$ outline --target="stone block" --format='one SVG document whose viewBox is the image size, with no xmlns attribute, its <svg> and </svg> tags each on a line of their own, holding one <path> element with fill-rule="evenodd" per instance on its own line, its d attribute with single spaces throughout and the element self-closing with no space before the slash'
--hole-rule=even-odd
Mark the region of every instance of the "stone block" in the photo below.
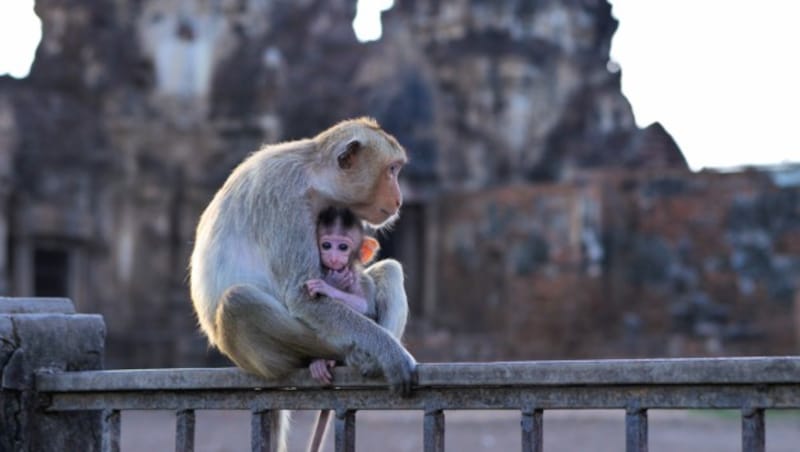
<svg viewBox="0 0 800 452">
<path fill-rule="evenodd" d="M 101 434 L 100 412 L 48 413 L 35 388 L 35 373 L 47 369 L 66 371 L 102 369 L 105 335 L 105 325 L 100 315 L 75 314 L 70 299 L 16 299 L 2 298 L 0 302 L 0 408 L 0 450 L 45 451 L 58 451 L 71 450 L 90 451 L 99 450 Z"/>
</svg>

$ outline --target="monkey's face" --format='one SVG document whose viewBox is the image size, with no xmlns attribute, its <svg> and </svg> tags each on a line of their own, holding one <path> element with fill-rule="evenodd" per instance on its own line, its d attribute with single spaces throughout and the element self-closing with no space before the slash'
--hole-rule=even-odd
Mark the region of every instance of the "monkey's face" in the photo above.
<svg viewBox="0 0 800 452">
<path fill-rule="evenodd" d="M 376 227 L 382 226 L 395 218 L 403 201 L 398 179 L 399 174 L 407 159 L 406 153 L 395 138 L 375 127 L 368 126 L 350 130 L 346 139 L 338 138 L 328 154 L 334 161 L 323 166 L 329 171 L 335 171 L 332 182 L 326 187 L 321 187 L 320 192 L 329 194 L 331 203 L 348 207 L 361 219 Z"/>
<path fill-rule="evenodd" d="M 318 242 L 319 246 L 320 258 L 322 266 L 330 270 L 339 271 L 349 266 L 352 262 L 359 248 L 360 236 L 356 231 L 348 231 L 345 233 L 325 233 L 320 236 Z"/>
<path fill-rule="evenodd" d="M 399 184 L 398 176 L 405 162 L 401 160 L 397 160 L 384 165 L 378 175 L 372 192 L 372 196 L 365 202 L 351 206 L 352 211 L 359 217 L 375 227 L 379 227 L 394 220 L 399 212 L 403 199 Z"/>
</svg>

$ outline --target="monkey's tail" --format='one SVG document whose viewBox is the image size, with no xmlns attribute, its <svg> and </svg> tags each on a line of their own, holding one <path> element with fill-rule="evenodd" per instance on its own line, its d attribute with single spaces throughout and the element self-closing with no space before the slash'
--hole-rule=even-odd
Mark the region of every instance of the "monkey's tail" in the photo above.
<svg viewBox="0 0 800 452">
<path fill-rule="evenodd" d="M 273 417 L 272 432 L 277 432 L 277 447 L 276 452 L 288 452 L 288 435 L 290 427 L 291 413 L 289 410 L 279 410 L 278 415 Z"/>
<path fill-rule="evenodd" d="M 315 425 L 314 431 L 308 448 L 308 452 L 320 452 L 327 430 L 327 425 L 329 421 L 331 410 L 321 410 L 318 414 Z"/>
</svg>

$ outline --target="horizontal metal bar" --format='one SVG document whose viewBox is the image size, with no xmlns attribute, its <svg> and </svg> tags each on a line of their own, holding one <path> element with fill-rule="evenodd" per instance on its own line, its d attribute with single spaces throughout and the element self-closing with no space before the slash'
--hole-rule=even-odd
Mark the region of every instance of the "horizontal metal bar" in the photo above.
<svg viewBox="0 0 800 452">
<path fill-rule="evenodd" d="M 420 365 L 419 386 L 471 386 L 477 384 L 485 386 L 505 386 L 511 384 L 553 385 L 644 384 L 722 384 L 745 383 L 792 383 L 800 381 L 800 357 L 755 357 L 751 358 L 702 358 L 666 359 L 597 360 L 475 363 L 441 363 Z"/>
<path fill-rule="evenodd" d="M 475 387 L 595 385 L 642 384 L 749 384 L 792 383 L 800 381 L 800 357 L 756 357 L 752 358 L 699 358 L 683 359 L 554 361 L 475 363 L 440 363 L 418 364 L 418 387 Z M 50 392 L 126 390 L 229 389 L 252 388 L 320 388 L 319 383 L 311 377 L 307 369 L 300 369 L 283 379 L 270 381 L 243 372 L 234 368 L 211 369 L 166 369 L 93 371 L 56 373 L 42 372 L 37 375 L 36 386 L 39 391 Z M 339 387 L 380 388 L 386 385 L 382 379 L 365 379 L 351 368 L 339 367 L 334 370 L 334 380 Z"/>
<path fill-rule="evenodd" d="M 54 393 L 42 394 L 45 408 L 51 411 L 71 410 L 128 409 L 248 409 L 258 411 L 270 409 L 294 409 L 301 410 L 346 408 L 361 410 L 384 409 L 425 409 L 433 405 L 445 409 L 521 409 L 533 405 L 540 409 L 576 409 L 627 408 L 634 399 L 640 408 L 669 409 L 697 408 L 738 409 L 744 406 L 757 406 L 763 408 L 800 408 L 800 383 L 776 385 L 638 385 L 543 387 L 526 387 L 418 388 L 409 399 L 397 397 L 385 389 L 358 389 L 289 391 L 285 390 L 126 391 Z"/>
</svg>

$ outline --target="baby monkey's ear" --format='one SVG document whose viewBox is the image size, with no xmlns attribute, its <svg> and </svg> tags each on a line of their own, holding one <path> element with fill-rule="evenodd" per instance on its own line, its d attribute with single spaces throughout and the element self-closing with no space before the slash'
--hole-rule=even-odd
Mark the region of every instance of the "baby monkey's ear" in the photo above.
<svg viewBox="0 0 800 452">
<path fill-rule="evenodd" d="M 376 255 L 380 248 L 379 242 L 373 237 L 365 236 L 362 242 L 361 248 L 359 251 L 359 255 L 361 263 L 365 265 L 374 259 Z"/>
</svg>

